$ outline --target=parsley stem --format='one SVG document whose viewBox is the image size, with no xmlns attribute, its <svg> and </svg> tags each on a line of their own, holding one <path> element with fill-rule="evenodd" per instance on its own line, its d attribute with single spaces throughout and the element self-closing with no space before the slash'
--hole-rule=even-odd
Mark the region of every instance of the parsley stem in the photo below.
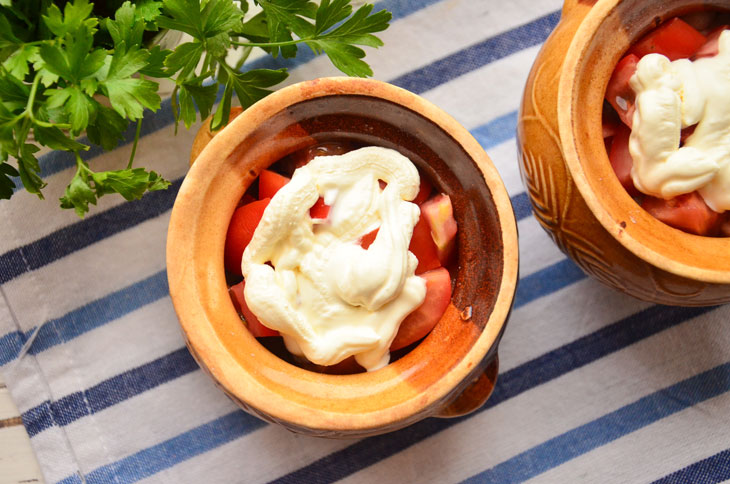
<svg viewBox="0 0 730 484">
<path fill-rule="evenodd" d="M 37 73 L 34 77 L 33 81 L 29 95 L 26 107 L 26 111 L 29 115 L 32 121 L 33 119 L 33 107 L 38 86 L 40 81 L 40 77 Z"/>
<path fill-rule="evenodd" d="M 127 167 L 129 170 L 132 166 L 140 136 L 142 123 L 142 118 L 140 117 L 137 122 L 136 130 L 131 153 Z"/>
<path fill-rule="evenodd" d="M 231 44 L 238 46 L 247 47 L 275 47 L 293 45 L 313 40 L 316 39 L 297 39 L 289 41 L 272 42 L 266 43 L 242 42 L 231 40 Z"/>
</svg>

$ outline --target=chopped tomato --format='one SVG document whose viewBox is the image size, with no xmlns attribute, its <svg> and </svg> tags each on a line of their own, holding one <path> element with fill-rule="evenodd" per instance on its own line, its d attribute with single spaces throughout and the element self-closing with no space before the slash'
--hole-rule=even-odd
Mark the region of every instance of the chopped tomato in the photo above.
<svg viewBox="0 0 730 484">
<path fill-rule="evenodd" d="M 430 231 L 437 249 L 438 257 L 441 264 L 445 264 L 449 259 L 454 247 L 454 242 L 457 229 L 457 224 L 453 216 L 453 209 L 449 195 L 439 194 L 421 205 L 421 211 L 429 225 Z"/>
<path fill-rule="evenodd" d="M 686 140 L 687 138 L 693 134 L 695 130 L 697 125 L 693 125 L 688 127 L 681 130 L 680 139 L 680 144 L 683 144 Z"/>
<path fill-rule="evenodd" d="M 313 219 L 325 219 L 329 216 L 330 206 L 325 205 L 324 201 L 321 196 L 310 209 L 310 217 Z"/>
<path fill-rule="evenodd" d="M 414 227 L 409 249 L 418 259 L 418 264 L 415 273 L 420 274 L 433 269 L 440 267 L 441 263 L 438 257 L 438 251 L 431 234 L 431 230 L 424 216 L 423 212 L 421 212 L 419 220 Z"/>
<path fill-rule="evenodd" d="M 377 235 L 379 229 L 374 229 L 374 230 L 368 233 L 361 237 L 360 244 L 363 249 L 367 250 L 369 247 L 374 241 Z"/>
<path fill-rule="evenodd" d="M 609 81 L 606 91 L 605 99 L 609 102 L 619 116 L 622 122 L 628 127 L 632 127 L 633 116 L 635 109 L 635 92 L 630 86 L 629 82 L 636 70 L 639 59 L 636 55 L 630 54 L 620 60 Z"/>
<path fill-rule="evenodd" d="M 721 221 L 721 215 L 709 208 L 697 191 L 682 195 L 666 200 L 647 196 L 641 205 L 646 211 L 659 220 L 673 227 L 698 235 L 712 235 L 716 232 Z"/>
<path fill-rule="evenodd" d="M 259 177 L 259 199 L 272 198 L 275 194 L 280 189 L 290 181 L 290 179 L 270 170 L 263 170 Z"/>
<path fill-rule="evenodd" d="M 234 212 L 229 225 L 225 241 L 224 260 L 226 270 L 234 274 L 241 275 L 241 261 L 242 255 L 247 245 L 248 245 L 270 199 L 265 197 L 265 199 L 252 202 L 237 208 Z"/>
<path fill-rule="evenodd" d="M 279 336 L 279 332 L 264 326 L 250 310 L 247 305 L 245 300 L 244 293 L 245 281 L 243 281 L 229 288 L 229 294 L 238 313 L 242 315 L 247 324 L 248 329 L 254 337 L 258 337 Z"/>
<path fill-rule="evenodd" d="M 429 198 L 433 189 L 432 185 L 425 176 L 421 175 L 420 178 L 420 187 L 418 193 L 412 202 L 420 206 L 424 202 Z"/>
<path fill-rule="evenodd" d="M 640 57 L 650 53 L 656 53 L 661 54 L 673 61 L 682 58 L 687 58 L 693 55 L 706 42 L 706 38 L 699 32 L 691 26 L 679 18 L 675 17 L 661 25 L 647 34 L 632 46 L 629 52 Z"/>
<path fill-rule="evenodd" d="M 392 351 L 405 347 L 425 337 L 440 320 L 451 299 L 451 281 L 448 271 L 444 268 L 439 268 L 419 275 L 426 281 L 426 295 L 423 303 L 405 318 L 401 323 L 398 331 L 390 347 Z"/>
<path fill-rule="evenodd" d="M 719 53 L 719 37 L 724 30 L 730 29 L 730 25 L 723 25 L 711 31 L 707 36 L 705 42 L 694 54 L 694 58 L 712 57 Z"/>
<path fill-rule="evenodd" d="M 609 158 L 614 171 L 620 182 L 630 195 L 634 196 L 640 194 L 635 187 L 631 175 L 631 171 L 633 164 L 633 160 L 629 150 L 629 138 L 632 130 L 622 124 L 617 130 L 615 136 L 613 137 L 609 153 Z"/>
</svg>

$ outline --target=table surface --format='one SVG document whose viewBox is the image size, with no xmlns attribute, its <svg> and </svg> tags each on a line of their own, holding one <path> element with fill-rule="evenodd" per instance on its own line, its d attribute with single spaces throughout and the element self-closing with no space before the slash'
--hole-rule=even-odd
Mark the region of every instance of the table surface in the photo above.
<svg viewBox="0 0 730 484">
<path fill-rule="evenodd" d="M 9 391 L 0 374 L 0 484 L 19 484 L 40 483 L 44 482 L 27 433 L 24 427 L 18 410 L 10 395 Z"/>
</svg>

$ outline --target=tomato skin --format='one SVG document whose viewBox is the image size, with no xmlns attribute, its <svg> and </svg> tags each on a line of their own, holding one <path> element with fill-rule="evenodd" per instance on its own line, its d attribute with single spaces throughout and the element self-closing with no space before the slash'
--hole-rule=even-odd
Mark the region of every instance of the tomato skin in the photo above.
<svg viewBox="0 0 730 484">
<path fill-rule="evenodd" d="M 243 281 L 229 288 L 229 294 L 237 312 L 243 316 L 247 324 L 248 329 L 254 337 L 261 337 L 280 336 L 279 332 L 263 325 L 247 306 L 244 295 L 245 281 Z"/>
<path fill-rule="evenodd" d="M 324 204 L 324 200 L 321 196 L 310 209 L 310 217 L 313 219 L 325 219 L 329 216 L 330 206 Z"/>
<path fill-rule="evenodd" d="M 419 275 L 426 281 L 426 295 L 423 303 L 406 317 L 401 323 L 394 339 L 391 344 L 390 349 L 392 351 L 405 347 L 425 337 L 438 322 L 448 306 L 451 299 L 451 282 L 449 272 L 442 267 Z"/>
<path fill-rule="evenodd" d="M 431 235 L 431 230 L 425 218 L 423 213 L 421 213 L 418 222 L 414 227 L 409 249 L 418 259 L 418 265 L 415 272 L 417 275 L 440 267 L 441 263 L 438 256 L 438 250 Z"/>
<path fill-rule="evenodd" d="M 641 205 L 646 211 L 659 220 L 675 228 L 698 235 L 714 235 L 719 229 L 722 222 L 722 215 L 714 211 L 706 204 L 697 191 L 687 194 L 683 194 L 668 200 L 647 196 L 643 201 Z"/>
<path fill-rule="evenodd" d="M 640 195 L 634 184 L 631 174 L 631 170 L 633 165 L 633 160 L 629 150 L 629 141 L 631 130 L 627 127 L 621 124 L 617 129 L 611 143 L 609 154 L 609 159 L 613 169 L 621 184 L 631 196 L 635 196 Z"/>
<path fill-rule="evenodd" d="M 259 199 L 272 198 L 278 191 L 280 189 L 290 181 L 290 179 L 271 170 L 263 170 L 259 176 Z"/>
<path fill-rule="evenodd" d="M 723 25 L 711 31 L 707 36 L 705 42 L 694 54 L 694 59 L 716 56 L 719 52 L 719 37 L 724 30 L 730 29 L 730 25 Z"/>
<path fill-rule="evenodd" d="M 641 57 L 650 53 L 656 53 L 664 55 L 672 61 L 682 58 L 689 58 L 706 42 L 706 38 L 698 31 L 678 17 L 675 17 L 661 25 L 647 34 L 632 46 L 629 52 Z"/>
<path fill-rule="evenodd" d="M 377 228 L 372 231 L 368 233 L 361 237 L 360 244 L 363 249 L 367 250 L 369 247 L 374 241 L 376 237 L 379 230 Z"/>
<path fill-rule="evenodd" d="M 611 76 L 606 90 L 605 99 L 609 102 L 616 112 L 621 120 L 627 126 L 631 128 L 635 109 L 635 93 L 628 82 L 636 71 L 639 57 L 633 54 L 629 54 L 620 60 Z"/>
<path fill-rule="evenodd" d="M 270 199 L 267 198 L 252 202 L 237 208 L 234 212 L 229 225 L 225 241 L 224 258 L 225 269 L 229 272 L 238 275 L 242 275 L 241 270 L 241 259 L 246 246 L 248 245 Z"/>
<path fill-rule="evenodd" d="M 419 191 L 415 198 L 411 202 L 420 206 L 429 198 L 433 189 L 432 185 L 425 176 L 421 175 L 420 178 L 420 186 Z"/>
<path fill-rule="evenodd" d="M 455 243 L 455 237 L 457 230 L 457 224 L 453 216 L 453 209 L 449 195 L 441 194 L 430 199 L 421 206 L 421 211 L 428 223 L 431 233 L 433 239 L 437 248 L 437 254 L 441 264 L 446 264 L 452 255 Z"/>
</svg>

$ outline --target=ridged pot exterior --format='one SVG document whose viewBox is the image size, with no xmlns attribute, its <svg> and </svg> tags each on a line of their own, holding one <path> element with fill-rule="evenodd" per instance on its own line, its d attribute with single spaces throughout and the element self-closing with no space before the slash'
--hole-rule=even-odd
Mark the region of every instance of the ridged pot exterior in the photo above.
<svg viewBox="0 0 730 484">
<path fill-rule="evenodd" d="M 669 18 L 697 9 L 697 2 L 676 0 L 664 2 L 605 0 L 594 1 L 567 0 L 559 23 L 538 54 L 527 81 L 518 117 L 517 138 L 520 170 L 536 219 L 560 249 L 588 275 L 611 287 L 634 297 L 654 303 L 687 306 L 714 305 L 730 301 L 730 270 L 692 267 L 675 248 L 654 243 L 653 238 L 681 240 L 691 246 L 706 244 L 713 250 L 722 250 L 730 239 L 717 240 L 686 234 L 654 220 L 632 200 L 612 173 L 601 132 L 602 97 L 613 68 L 630 44 L 648 30 Z M 615 207 L 603 208 L 605 201 L 618 200 Z M 651 225 L 650 230 L 635 230 L 640 223 Z M 716 9 L 729 2 L 713 2 Z"/>
</svg>

